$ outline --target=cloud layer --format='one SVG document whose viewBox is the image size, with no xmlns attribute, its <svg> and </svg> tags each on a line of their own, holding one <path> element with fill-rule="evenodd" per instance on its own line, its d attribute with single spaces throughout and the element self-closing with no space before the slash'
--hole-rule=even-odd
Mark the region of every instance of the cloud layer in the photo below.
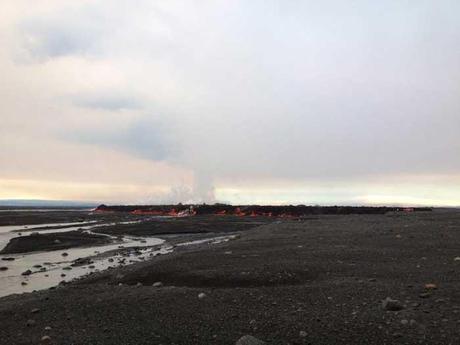
<svg viewBox="0 0 460 345">
<path fill-rule="evenodd" d="M 460 49 L 460 23 L 456 18 L 460 5 L 453 1 L 397 2 L 356 1 L 352 5 L 337 1 L 316 2 L 208 1 L 187 2 L 117 1 L 48 1 L 38 4 L 23 0 L 2 3 L 0 27 L 4 44 L 0 49 L 0 69 L 5 81 L 0 87 L 2 123 L 0 130 L 0 179 L 7 181 L 28 180 L 28 187 L 18 194 L 46 197 L 43 186 L 55 183 L 93 183 L 112 186 L 113 193 L 90 192 L 79 195 L 62 186 L 62 195 L 48 193 L 48 197 L 101 199 L 118 202 L 173 199 L 177 201 L 198 200 L 215 201 L 334 203 L 369 202 L 382 203 L 411 200 L 415 203 L 460 204 L 460 199 L 447 191 L 460 191 Z M 137 186 L 134 193 L 120 192 L 126 185 Z M 13 197 L 11 190 L 4 187 L 0 197 Z"/>
</svg>

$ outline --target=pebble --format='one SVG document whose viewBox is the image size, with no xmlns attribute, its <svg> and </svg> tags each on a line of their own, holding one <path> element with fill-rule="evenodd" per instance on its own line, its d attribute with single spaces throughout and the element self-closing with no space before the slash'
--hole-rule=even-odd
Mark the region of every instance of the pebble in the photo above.
<svg viewBox="0 0 460 345">
<path fill-rule="evenodd" d="M 410 322 L 406 319 L 402 319 L 401 322 L 402 325 L 408 325 L 409 323 Z"/>
<path fill-rule="evenodd" d="M 265 344 L 265 342 L 261 340 L 250 335 L 246 335 L 242 337 L 234 344 L 237 345 L 261 345 Z"/>
<path fill-rule="evenodd" d="M 35 308 L 31 310 L 31 313 L 37 313 L 41 310 L 39 308 Z"/>
<path fill-rule="evenodd" d="M 21 273 L 24 277 L 25 276 L 32 274 L 32 271 L 31 270 L 27 270 Z"/>
<path fill-rule="evenodd" d="M 163 286 L 163 283 L 161 282 L 156 282 L 151 286 L 155 287 L 159 287 Z"/>
<path fill-rule="evenodd" d="M 41 338 L 41 342 L 47 344 L 51 343 L 51 337 L 46 335 Z"/>
<path fill-rule="evenodd" d="M 383 309 L 390 311 L 398 311 L 404 309 L 404 306 L 398 300 L 394 300 L 389 297 L 386 298 L 386 299 L 382 301 L 382 305 Z"/>
<path fill-rule="evenodd" d="M 437 289 L 437 285 L 433 283 L 429 283 L 425 284 L 425 289 L 431 290 L 433 289 Z"/>
<path fill-rule="evenodd" d="M 64 251 L 61 255 L 64 257 L 68 256 L 69 254 L 65 252 Z"/>
<path fill-rule="evenodd" d="M 16 259 L 13 257 L 5 257 L 1 259 L 4 261 L 13 261 Z"/>
<path fill-rule="evenodd" d="M 307 336 L 307 332 L 302 330 L 302 331 L 299 332 L 299 336 L 302 338 L 308 337 Z"/>
<path fill-rule="evenodd" d="M 46 331 L 50 331 L 53 329 L 49 326 L 47 326 L 43 329 Z"/>
<path fill-rule="evenodd" d="M 137 286 L 141 286 L 144 285 L 140 282 L 139 282 L 135 285 Z"/>
<path fill-rule="evenodd" d="M 27 326 L 30 327 L 35 325 L 36 324 L 35 320 L 31 319 L 29 319 L 26 323 Z"/>
<path fill-rule="evenodd" d="M 22 287 L 23 286 L 27 285 L 27 282 L 23 282 L 25 281 L 21 282 Z"/>
<path fill-rule="evenodd" d="M 207 295 L 204 293 L 199 293 L 198 296 L 199 299 L 204 299 Z"/>
<path fill-rule="evenodd" d="M 2 266 L 1 268 L 0 266 L 0 271 L 4 271 L 8 270 L 8 267 L 4 266 Z"/>
</svg>

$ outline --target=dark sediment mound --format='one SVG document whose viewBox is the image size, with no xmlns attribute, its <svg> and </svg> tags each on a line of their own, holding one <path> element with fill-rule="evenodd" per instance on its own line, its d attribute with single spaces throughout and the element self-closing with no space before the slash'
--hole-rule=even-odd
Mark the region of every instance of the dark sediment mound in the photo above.
<svg viewBox="0 0 460 345">
<path fill-rule="evenodd" d="M 228 233 L 247 230 L 262 225 L 272 220 L 268 218 L 257 217 L 245 218 L 233 216 L 224 217 L 212 216 L 196 216 L 192 217 L 156 218 L 151 220 L 138 223 L 128 224 L 119 224 L 112 226 L 102 227 L 94 230 L 101 233 L 116 235 L 149 236 L 176 234 L 220 233 Z"/>
<path fill-rule="evenodd" d="M 70 231 L 70 232 L 43 234 L 35 234 L 27 236 L 18 237 L 11 239 L 5 248 L 0 253 L 1 254 L 6 254 L 23 253 L 35 251 L 56 250 L 84 246 L 110 243 L 110 239 L 106 236 L 89 234 L 78 231 Z"/>
<path fill-rule="evenodd" d="M 238 206 L 222 204 L 206 205 L 207 204 L 195 205 L 187 205 L 180 204 L 176 205 L 131 205 L 111 206 L 101 205 L 96 208 L 96 212 L 127 212 L 140 215 L 168 215 L 172 216 L 189 215 L 225 215 L 248 216 L 298 217 L 312 215 L 337 215 L 360 214 L 384 214 L 388 212 L 403 212 L 426 211 L 431 211 L 431 208 L 376 207 L 332 206 L 307 206 L 303 205 L 273 206 L 247 205 L 242 205 Z"/>
</svg>

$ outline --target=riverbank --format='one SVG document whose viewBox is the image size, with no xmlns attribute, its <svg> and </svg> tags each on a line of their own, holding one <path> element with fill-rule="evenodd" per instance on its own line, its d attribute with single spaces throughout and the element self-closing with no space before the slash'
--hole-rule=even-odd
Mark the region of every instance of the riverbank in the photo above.
<svg viewBox="0 0 460 345">
<path fill-rule="evenodd" d="M 46 335 L 56 344 L 233 344 L 243 335 L 250 334 L 270 344 L 454 344 L 459 337 L 460 309 L 459 277 L 460 263 L 460 212 L 437 210 L 429 213 L 373 215 L 321 216 L 300 221 L 285 220 L 260 226 L 240 233 L 238 238 L 224 243 L 187 248 L 128 266 L 94 274 L 89 277 L 51 290 L 0 299 L 0 339 L 9 344 L 37 344 Z M 388 297 L 397 301 L 395 310 L 381 304 Z"/>
</svg>

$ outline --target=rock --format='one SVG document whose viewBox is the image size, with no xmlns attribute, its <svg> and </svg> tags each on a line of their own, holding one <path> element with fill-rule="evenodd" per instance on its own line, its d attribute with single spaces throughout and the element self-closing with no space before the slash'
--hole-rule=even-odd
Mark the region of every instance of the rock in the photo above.
<svg viewBox="0 0 460 345">
<path fill-rule="evenodd" d="M 62 242 L 58 239 L 56 239 L 52 242 L 55 244 L 59 244 Z"/>
<path fill-rule="evenodd" d="M 23 282 L 25 281 L 21 282 L 22 287 L 23 286 L 26 286 L 27 284 L 27 282 Z"/>
<path fill-rule="evenodd" d="M 456 257 L 455 256 L 454 261 L 460 261 L 460 257 Z"/>
<path fill-rule="evenodd" d="M 64 277 L 67 275 L 63 273 L 59 276 Z"/>
<path fill-rule="evenodd" d="M 43 265 L 37 264 L 32 267 L 37 268 L 41 268 L 42 266 Z"/>
<path fill-rule="evenodd" d="M 13 257 L 5 257 L 1 259 L 4 261 L 13 261 L 16 259 Z"/>
<path fill-rule="evenodd" d="M 64 252 L 61 254 L 63 257 L 67 257 L 69 254 L 65 252 Z"/>
<path fill-rule="evenodd" d="M 35 320 L 31 319 L 29 319 L 26 323 L 27 326 L 30 327 L 35 325 L 36 324 Z"/>
<path fill-rule="evenodd" d="M 406 319 L 402 319 L 401 322 L 402 325 L 408 325 L 409 323 L 410 322 Z"/>
<path fill-rule="evenodd" d="M 430 290 L 437 289 L 437 285 L 433 283 L 428 283 L 426 284 L 425 285 L 425 289 Z"/>
<path fill-rule="evenodd" d="M 203 299 L 208 296 L 204 293 L 199 293 L 198 296 L 199 299 Z"/>
<path fill-rule="evenodd" d="M 237 345 L 261 345 L 266 344 L 265 342 L 261 340 L 250 335 L 246 335 L 242 337 L 234 344 Z"/>
<path fill-rule="evenodd" d="M 35 313 L 34 314 L 39 312 L 41 310 L 39 308 L 35 308 L 31 310 L 31 313 Z"/>
<path fill-rule="evenodd" d="M 303 338 L 307 337 L 307 332 L 302 330 L 302 331 L 299 332 L 299 337 Z"/>
<path fill-rule="evenodd" d="M 139 282 L 135 285 L 138 286 L 142 286 L 144 285 L 140 282 Z"/>
<path fill-rule="evenodd" d="M 21 275 L 26 276 L 30 275 L 31 273 L 32 275 L 32 271 L 31 270 L 27 270 L 23 272 L 22 271 Z"/>
<path fill-rule="evenodd" d="M 404 306 L 398 300 L 394 300 L 389 297 L 386 298 L 386 299 L 382 301 L 382 308 L 388 311 L 398 311 L 404 309 Z"/>
<path fill-rule="evenodd" d="M 68 266 L 61 268 L 64 270 L 72 270 L 72 267 Z"/>
<path fill-rule="evenodd" d="M 8 270 L 8 267 L 4 266 L 2 266 L 1 268 L 0 266 L 0 271 L 4 271 Z"/>
<path fill-rule="evenodd" d="M 51 337 L 46 335 L 42 337 L 41 340 L 42 343 L 47 344 L 51 343 Z"/>
<path fill-rule="evenodd" d="M 155 287 L 159 287 L 163 286 L 163 283 L 161 282 L 156 282 L 151 286 Z"/>
<path fill-rule="evenodd" d="M 46 331 L 50 331 L 53 329 L 49 326 L 47 326 L 43 329 Z"/>
</svg>

